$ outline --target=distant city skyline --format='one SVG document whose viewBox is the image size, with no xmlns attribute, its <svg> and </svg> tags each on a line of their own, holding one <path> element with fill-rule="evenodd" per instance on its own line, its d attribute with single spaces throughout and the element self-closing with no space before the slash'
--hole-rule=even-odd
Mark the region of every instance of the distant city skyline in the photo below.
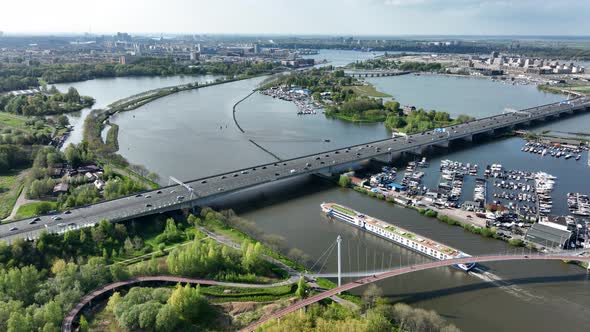
<svg viewBox="0 0 590 332">
<path fill-rule="evenodd" d="M 26 3 L 10 2 L 3 4 L 0 16 L 0 30 L 7 34 L 26 33 L 37 34 L 60 33 L 112 33 L 116 32 L 166 34 L 247 34 L 340 35 L 478 35 L 589 35 L 590 23 L 585 14 L 590 12 L 590 1 L 576 0 L 563 0 L 550 2 L 527 0 L 514 1 L 498 0 L 304 0 L 295 1 L 275 0 L 217 0 L 213 1 L 167 0 L 124 1 L 108 0 L 90 2 L 69 0 L 42 1 L 33 0 Z"/>
</svg>

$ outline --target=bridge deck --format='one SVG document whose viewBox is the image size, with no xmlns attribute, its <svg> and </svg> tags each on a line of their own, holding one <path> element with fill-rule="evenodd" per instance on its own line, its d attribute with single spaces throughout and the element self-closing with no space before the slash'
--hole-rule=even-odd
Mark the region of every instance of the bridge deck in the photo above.
<svg viewBox="0 0 590 332">
<path fill-rule="evenodd" d="M 363 278 L 330 290 L 321 293 L 306 299 L 297 302 L 292 305 L 274 313 L 246 327 L 241 331 L 253 331 L 268 321 L 278 318 L 314 303 L 340 293 L 346 291 L 388 278 L 405 274 L 429 269 L 466 263 L 474 263 L 496 261 L 523 260 L 574 260 L 590 262 L 590 257 L 580 257 L 569 255 L 526 255 L 495 255 L 463 258 L 459 259 L 445 260 L 399 268 L 373 276 Z"/>
<path fill-rule="evenodd" d="M 344 167 L 365 160 L 390 155 L 397 152 L 409 151 L 466 137 L 476 134 L 488 132 L 576 110 L 581 110 L 590 107 L 590 97 L 580 97 L 567 102 L 555 103 L 531 108 L 512 113 L 501 114 L 475 120 L 465 123 L 447 127 L 445 132 L 430 131 L 409 135 L 405 138 L 390 138 L 273 163 L 256 166 L 185 182 L 193 188 L 196 195 L 192 202 L 188 201 L 188 195 L 185 188 L 171 187 L 145 192 L 142 197 L 130 196 L 73 209 L 70 214 L 59 216 L 64 220 L 54 221 L 47 216 L 41 217 L 41 221 L 33 222 L 32 218 L 0 225 L 0 238 L 9 242 L 18 238 L 34 238 L 46 229 L 51 232 L 63 232 L 67 229 L 90 226 L 104 219 L 115 222 L 192 206 L 207 198 L 211 198 L 275 181 L 302 175 L 334 170 L 339 166 Z M 187 196 L 184 200 L 178 196 Z M 18 229 L 11 231 L 14 226 Z"/>
</svg>

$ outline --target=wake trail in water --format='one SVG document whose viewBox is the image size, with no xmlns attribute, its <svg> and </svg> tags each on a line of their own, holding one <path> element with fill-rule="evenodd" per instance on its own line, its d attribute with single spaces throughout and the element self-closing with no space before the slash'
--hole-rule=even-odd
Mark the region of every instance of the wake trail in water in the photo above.
<svg viewBox="0 0 590 332">
<path fill-rule="evenodd" d="M 544 297 L 535 295 L 528 291 L 516 285 L 503 280 L 502 278 L 497 275 L 490 272 L 481 270 L 481 269 L 477 267 L 468 273 L 471 275 L 477 277 L 486 282 L 492 283 L 497 286 L 501 289 L 510 294 L 518 298 L 528 302 L 533 302 L 538 303 L 542 301 L 546 301 Z"/>
</svg>

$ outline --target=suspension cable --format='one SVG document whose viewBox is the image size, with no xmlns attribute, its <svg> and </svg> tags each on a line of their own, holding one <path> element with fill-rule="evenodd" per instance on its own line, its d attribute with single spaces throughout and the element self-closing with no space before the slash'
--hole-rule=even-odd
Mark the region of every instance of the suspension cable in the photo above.
<svg viewBox="0 0 590 332">
<path fill-rule="evenodd" d="M 335 246 L 336 242 L 335 240 L 322 254 L 318 259 L 312 266 L 310 269 L 310 271 L 313 271 L 313 269 L 321 260 L 324 255 L 331 249 Z"/>
</svg>

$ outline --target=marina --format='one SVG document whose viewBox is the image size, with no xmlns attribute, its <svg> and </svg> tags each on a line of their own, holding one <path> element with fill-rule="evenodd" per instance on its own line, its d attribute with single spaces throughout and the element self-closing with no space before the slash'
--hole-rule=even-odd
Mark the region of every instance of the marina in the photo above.
<svg viewBox="0 0 590 332">
<path fill-rule="evenodd" d="M 292 102 L 297 106 L 298 110 L 297 115 L 314 115 L 323 110 L 322 105 L 316 102 L 312 101 L 310 94 L 310 90 L 296 87 L 279 86 L 277 87 L 272 87 L 268 89 L 259 91 L 261 94 L 287 101 Z"/>
<path fill-rule="evenodd" d="M 347 207 L 333 203 L 322 203 L 321 206 L 323 212 L 329 217 L 334 218 L 352 225 L 373 234 L 384 238 L 401 246 L 414 251 L 431 258 L 439 260 L 452 259 L 471 256 L 461 251 L 427 238 L 418 234 L 375 218 L 363 214 Z M 474 268 L 476 264 L 472 263 L 466 264 L 458 264 L 454 266 L 466 272 Z"/>
<path fill-rule="evenodd" d="M 527 142 L 520 150 L 527 153 L 537 154 L 543 156 L 548 156 L 558 158 L 562 157 L 566 160 L 572 159 L 578 161 L 582 158 L 581 154 L 583 150 L 587 150 L 587 148 L 578 146 L 566 145 L 553 144 L 536 142 Z"/>
<path fill-rule="evenodd" d="M 588 195 L 577 193 L 568 193 L 567 195 L 568 207 L 570 211 L 573 215 L 586 217 L 590 217 L 590 201 Z"/>
</svg>

